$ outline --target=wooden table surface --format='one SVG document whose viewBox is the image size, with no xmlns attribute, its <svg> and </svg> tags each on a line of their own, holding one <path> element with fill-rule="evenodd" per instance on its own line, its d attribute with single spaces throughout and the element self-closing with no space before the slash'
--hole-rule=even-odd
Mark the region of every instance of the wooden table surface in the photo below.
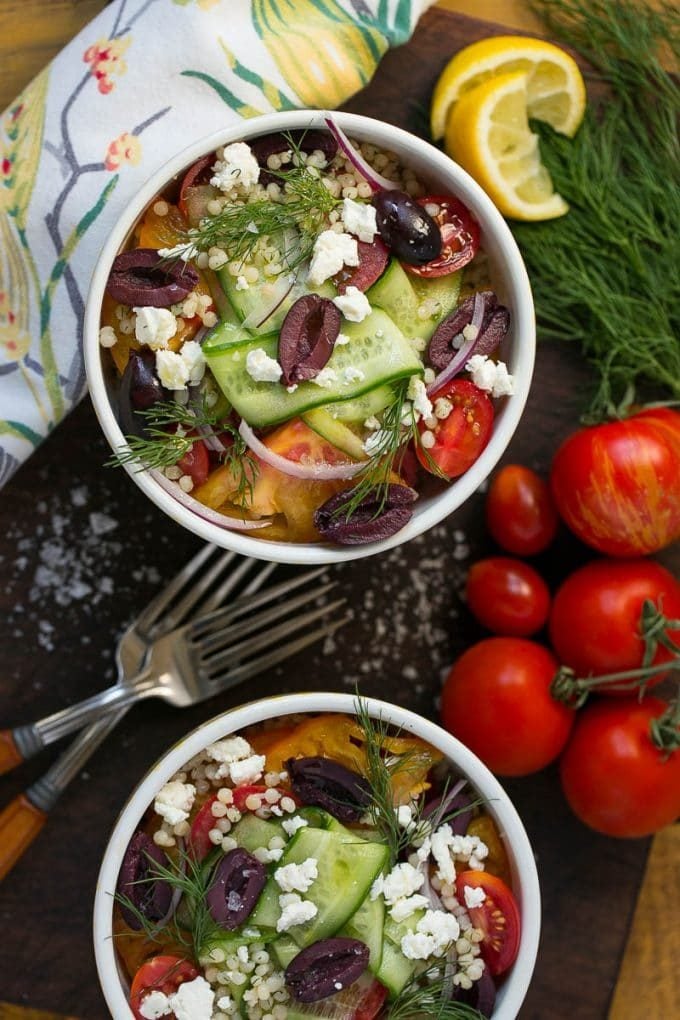
<svg viewBox="0 0 680 1020">
<path fill-rule="evenodd" d="M 178 529 L 145 500 L 124 474 L 102 469 L 107 450 L 88 400 L 84 402 L 16 475 L 0 499 L 0 646 L 3 650 L 1 699 L 2 725 L 22 723 L 95 691 L 113 678 L 112 647 L 125 624 L 197 548 L 197 540 Z M 669 1020 L 680 1015 L 677 961 L 680 957 L 680 884 L 677 880 L 680 832 L 675 826 L 651 840 L 613 841 L 590 832 L 571 816 L 561 797 L 554 768 L 534 777 L 504 782 L 524 820 L 536 852 L 544 899 L 544 930 L 535 977 L 520 1016 L 524 1020 Z M 142 773 L 171 742 L 206 718 L 240 701 L 239 691 L 183 713 L 156 703 L 134 709 L 66 793 L 43 834 L 0 888 L 0 1020 L 25 1020 L 41 1011 L 93 1020 L 107 1016 L 95 973 L 90 931 L 93 891 L 103 848 L 119 808 Z M 482 524 L 482 494 L 477 494 L 456 515 L 406 548 L 332 571 L 357 612 L 357 623 L 341 634 L 335 645 L 257 680 L 257 694 L 320 688 L 348 690 L 359 680 L 364 693 L 383 696 L 434 718 L 441 673 L 460 650 L 481 635 L 459 598 L 468 563 L 492 550 Z M 541 31 L 521 0 L 445 0 L 424 18 L 411 44 L 387 56 L 373 84 L 348 107 L 419 131 L 420 112 L 447 57 L 464 43 L 498 29 Z M 39 68 L 104 5 L 104 0 L 0 0 L 0 108 L 4 107 Z M 558 442 L 574 428 L 588 374 L 576 351 L 543 339 L 539 349 L 535 381 L 525 415 L 505 458 L 545 472 Z M 590 555 L 564 531 L 554 549 L 538 563 L 553 585 Z M 5 802 L 45 770 L 47 755 L 1 781 Z M 680 572 L 678 548 L 658 558 Z M 405 80 L 409 101 L 399 102 Z"/>
</svg>

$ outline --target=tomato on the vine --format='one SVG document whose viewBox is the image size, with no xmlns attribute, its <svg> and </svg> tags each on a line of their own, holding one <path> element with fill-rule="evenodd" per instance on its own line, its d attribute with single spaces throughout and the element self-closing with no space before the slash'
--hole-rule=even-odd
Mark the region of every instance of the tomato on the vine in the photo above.
<svg viewBox="0 0 680 1020">
<path fill-rule="evenodd" d="M 579 677 L 607 674 L 637 669 L 641 666 L 645 647 L 640 632 L 640 620 L 643 603 L 650 599 L 668 619 L 680 619 L 680 584 L 661 564 L 645 559 L 617 560 L 600 559 L 587 564 L 569 575 L 555 594 L 549 624 L 551 643 L 560 661 L 574 670 Z M 630 693 L 631 689 L 607 684 L 597 689 L 602 694 Z M 664 662 L 672 657 L 672 653 L 659 644 L 653 662 Z M 652 684 L 664 678 L 660 673 L 648 681 Z M 668 638 L 673 639 L 677 632 L 667 631 Z"/>
<path fill-rule="evenodd" d="M 484 937 L 480 944 L 480 953 L 490 973 L 495 976 L 503 973 L 511 967 L 518 954 L 520 939 L 520 917 L 518 905 L 511 889 L 498 876 L 475 870 L 459 872 L 456 878 L 456 896 L 460 903 L 465 905 L 474 928 L 480 929 Z M 473 890 L 481 889 L 485 895 L 481 904 L 477 906 L 467 906 L 465 888 Z"/>
<path fill-rule="evenodd" d="M 452 409 L 447 418 L 437 420 L 437 424 L 430 428 L 422 418 L 418 424 L 420 439 L 416 449 L 418 458 L 423 467 L 434 474 L 440 472 L 450 479 L 463 474 L 479 457 L 491 437 L 494 417 L 493 405 L 487 393 L 467 379 L 454 378 L 431 396 L 433 404 L 439 399 L 444 398 L 452 404 Z M 427 435 L 433 437 L 433 444 L 426 446 L 424 440 Z"/>
<path fill-rule="evenodd" d="M 680 537 L 680 413 L 666 408 L 642 411 L 628 418 L 582 429 L 570 436 L 557 451 L 551 468 L 551 488 L 560 514 L 568 526 L 582 541 L 607 555 L 628 557 L 642 555 L 659 550 Z"/>
<path fill-rule="evenodd" d="M 436 195 L 418 198 L 416 202 L 425 208 L 437 206 L 439 211 L 432 216 L 440 228 L 442 240 L 441 254 L 431 261 L 421 265 L 402 263 L 405 270 L 414 275 L 425 278 L 432 278 L 450 274 L 468 264 L 475 256 L 479 247 L 480 235 L 480 227 L 467 207 L 458 199 L 451 196 Z"/>
<path fill-rule="evenodd" d="M 132 983 L 130 994 L 130 1006 L 136 1020 L 144 1020 L 144 1015 L 139 1011 L 143 1000 L 151 991 L 159 991 L 168 996 L 173 994 L 182 983 L 193 980 L 199 976 L 199 971 L 192 963 L 180 957 L 171 955 L 160 955 L 152 958 L 144 963 L 136 973 Z"/>
<path fill-rule="evenodd" d="M 522 776 L 543 768 L 559 755 L 567 740 L 573 723 L 574 712 L 550 696 L 550 685 L 558 666 L 557 660 L 546 648 L 530 640 L 510 637 L 493 637 L 482 640 L 466 650 L 454 664 L 444 684 L 441 703 L 441 715 L 444 727 L 476 753 L 492 771 L 504 776 Z"/>
<path fill-rule="evenodd" d="M 619 837 L 640 837 L 648 835 L 675 821 L 680 814 L 680 750 L 666 753 L 653 744 L 649 724 L 664 713 L 668 705 L 655 697 L 645 697 L 641 702 L 635 697 L 590 703 L 579 712 L 571 737 L 560 762 L 561 784 L 570 807 L 585 824 L 604 834 Z"/>
<path fill-rule="evenodd" d="M 535 471 L 521 465 L 510 464 L 505 466 L 492 478 L 486 500 L 486 518 L 488 530 L 496 542 L 506 551 L 518 556 L 529 556 L 543 551 L 554 539 L 558 525 L 558 515 L 547 483 Z"/>
<path fill-rule="evenodd" d="M 541 629 L 547 620 L 550 607 L 550 594 L 546 583 L 532 567 L 518 559 L 498 556 L 479 560 L 471 566 L 468 572 L 466 586 L 466 598 L 469 609 L 478 621 L 495 634 L 518 637 L 527 637 Z"/>
</svg>

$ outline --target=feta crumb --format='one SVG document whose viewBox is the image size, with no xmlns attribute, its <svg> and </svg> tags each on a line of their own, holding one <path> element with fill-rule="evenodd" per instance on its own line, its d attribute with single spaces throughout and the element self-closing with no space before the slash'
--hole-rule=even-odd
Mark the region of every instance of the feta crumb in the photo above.
<svg viewBox="0 0 680 1020">
<path fill-rule="evenodd" d="M 374 882 L 370 891 L 370 899 L 375 900 L 381 893 L 388 905 L 393 905 L 400 899 L 411 895 L 421 888 L 424 882 L 424 876 L 422 872 L 407 863 L 398 863 L 387 876 L 380 875 Z"/>
<path fill-rule="evenodd" d="M 407 393 L 407 398 L 413 402 L 413 408 L 416 414 L 424 418 L 429 418 L 432 414 L 433 409 L 432 404 L 427 395 L 425 384 L 421 378 L 417 376 L 411 376 Z"/>
<path fill-rule="evenodd" d="M 284 819 L 281 824 L 284 830 L 290 838 L 299 830 L 299 829 L 308 825 L 308 820 L 300 816 L 293 816 L 295 817 Z"/>
<path fill-rule="evenodd" d="M 350 341 L 350 337 L 346 334 L 340 332 L 337 337 L 335 341 L 335 346 L 342 346 L 348 344 Z"/>
<path fill-rule="evenodd" d="M 283 854 L 283 849 L 279 848 L 272 848 L 258 847 L 253 852 L 254 857 L 263 864 L 267 864 L 273 862 L 278 862 L 281 858 Z"/>
<path fill-rule="evenodd" d="M 173 351 L 160 349 L 156 351 L 156 371 L 162 386 L 170 390 L 185 390 L 189 377 L 189 367 L 182 357 Z"/>
<path fill-rule="evenodd" d="M 221 763 L 229 763 L 243 759 L 252 755 L 252 747 L 245 739 L 239 736 L 226 738 L 208 745 L 205 750 L 206 755 L 212 760 Z"/>
<path fill-rule="evenodd" d="M 348 286 L 344 294 L 338 295 L 332 299 L 334 303 L 348 321 L 355 322 L 362 322 L 371 312 L 371 306 L 365 294 L 356 287 Z"/>
<path fill-rule="evenodd" d="M 166 348 L 168 342 L 175 334 L 177 330 L 177 320 L 174 314 L 167 308 L 158 308 L 150 306 L 132 308 L 135 315 L 135 337 L 139 343 L 145 344 L 153 350 L 158 350 Z"/>
<path fill-rule="evenodd" d="M 377 417 L 373 415 L 368 418 L 364 421 L 364 428 L 374 431 L 381 428 L 381 424 Z"/>
<path fill-rule="evenodd" d="M 161 991 L 153 990 L 143 998 L 138 1008 L 140 1014 L 147 1020 L 155 1020 L 172 1012 L 168 997 Z"/>
<path fill-rule="evenodd" d="M 235 290 L 239 291 L 243 291 L 249 289 L 249 284 L 247 280 L 243 275 L 238 275 L 235 286 Z"/>
<path fill-rule="evenodd" d="M 337 380 L 336 372 L 331 368 L 327 367 L 323 367 L 311 381 L 317 385 L 324 388 L 331 388 Z"/>
<path fill-rule="evenodd" d="M 211 1020 L 215 995 L 209 983 L 202 976 L 198 976 L 192 981 L 183 982 L 169 998 L 169 1004 L 177 1020 Z"/>
<path fill-rule="evenodd" d="M 460 928 L 457 920 L 454 915 L 444 911 L 434 910 L 428 910 L 422 918 L 417 923 L 415 932 L 409 932 L 401 938 L 401 949 L 404 956 L 408 959 L 426 959 L 431 956 L 442 956 L 447 950 L 451 943 L 457 939 L 460 933 Z"/>
<path fill-rule="evenodd" d="M 482 906 L 486 898 L 486 893 L 482 887 L 474 887 L 466 885 L 464 887 L 464 897 L 465 903 L 468 909 Z"/>
<path fill-rule="evenodd" d="M 158 254 L 161 259 L 179 259 L 184 262 L 188 262 L 196 258 L 199 254 L 197 247 L 193 244 L 188 244 L 185 242 L 181 242 L 173 247 L 167 248 L 159 249 Z"/>
<path fill-rule="evenodd" d="M 341 373 L 342 382 L 346 385 L 350 385 L 354 382 L 362 382 L 365 378 L 365 374 L 362 370 L 352 366 L 347 366 Z"/>
<path fill-rule="evenodd" d="M 356 235 L 361 242 L 372 242 L 377 232 L 376 210 L 374 206 L 369 203 L 358 202 L 346 197 L 342 203 L 341 218 L 348 233 Z"/>
<path fill-rule="evenodd" d="M 296 925 L 301 924 L 315 917 L 318 912 L 317 906 L 309 900 L 303 900 L 296 892 L 279 895 L 279 902 L 282 912 L 276 925 L 277 932 L 284 932 Z"/>
<path fill-rule="evenodd" d="M 307 892 L 318 876 L 318 860 L 310 857 L 300 864 L 290 863 L 276 870 L 274 874 L 275 881 L 284 892 Z"/>
<path fill-rule="evenodd" d="M 156 796 L 154 803 L 154 809 L 169 825 L 174 826 L 188 819 L 195 798 L 196 788 L 192 785 L 175 781 L 171 781 L 164 786 Z"/>
<path fill-rule="evenodd" d="M 233 762 L 229 764 L 229 774 L 231 779 L 235 786 L 251 784 L 257 782 L 264 772 L 266 759 L 264 755 L 251 755 L 253 756 Z"/>
<path fill-rule="evenodd" d="M 282 373 L 281 367 L 276 360 L 268 356 L 263 348 L 257 348 L 248 352 L 246 359 L 246 370 L 253 379 L 258 382 L 277 382 L 280 380 Z"/>
<path fill-rule="evenodd" d="M 427 897 L 419 894 L 416 894 L 409 897 L 405 897 L 400 899 L 390 908 L 389 913 L 395 922 L 399 923 L 405 920 L 418 910 L 428 906 L 430 902 Z"/>
<path fill-rule="evenodd" d="M 363 445 L 364 452 L 370 457 L 384 448 L 388 442 L 390 437 L 390 433 L 381 427 L 375 431 L 364 440 Z"/>
<path fill-rule="evenodd" d="M 107 348 L 113 347 L 117 342 L 117 336 L 113 326 L 104 326 L 100 328 L 99 335 L 99 342 L 102 347 Z"/>
<path fill-rule="evenodd" d="M 188 374 L 188 385 L 194 386 L 201 382 L 205 372 L 206 364 L 205 358 L 201 346 L 197 341 L 189 340 L 184 343 L 180 351 L 180 356 L 187 366 Z"/>
<path fill-rule="evenodd" d="M 438 866 L 437 875 L 443 881 L 451 884 L 455 883 L 456 873 L 450 850 L 453 838 L 452 829 L 447 823 L 435 831 L 431 837 L 431 851 Z"/>
<path fill-rule="evenodd" d="M 210 181 L 212 185 L 227 193 L 236 187 L 246 190 L 259 181 L 260 167 L 249 146 L 243 142 L 237 142 L 224 147 L 222 158 L 213 165 L 213 176 Z"/>
<path fill-rule="evenodd" d="M 319 285 L 340 271 L 346 265 L 356 267 L 359 263 L 358 247 L 357 240 L 348 233 L 339 233 L 332 230 L 321 231 L 315 241 L 307 281 L 313 285 Z"/>
<path fill-rule="evenodd" d="M 465 369 L 471 373 L 472 380 L 480 389 L 490 392 L 493 397 L 512 395 L 514 391 L 514 377 L 508 373 L 506 364 L 502 361 L 496 362 L 492 361 L 485 355 L 473 355 L 465 365 Z"/>
</svg>

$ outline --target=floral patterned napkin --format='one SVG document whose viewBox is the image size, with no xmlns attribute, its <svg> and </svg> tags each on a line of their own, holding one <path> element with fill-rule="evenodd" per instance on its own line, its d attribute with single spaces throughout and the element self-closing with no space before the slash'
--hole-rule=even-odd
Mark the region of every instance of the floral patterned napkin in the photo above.
<svg viewBox="0 0 680 1020">
<path fill-rule="evenodd" d="M 263 113 L 300 107 L 327 108 L 339 105 L 369 81 L 387 48 L 407 41 L 418 18 L 434 0 L 113 0 L 24 91 L 5 113 L 0 126 L 0 481 L 1 485 L 85 393 L 82 347 L 83 310 L 92 270 L 110 228 L 134 192 L 174 153 L 222 126 Z"/>
</svg>

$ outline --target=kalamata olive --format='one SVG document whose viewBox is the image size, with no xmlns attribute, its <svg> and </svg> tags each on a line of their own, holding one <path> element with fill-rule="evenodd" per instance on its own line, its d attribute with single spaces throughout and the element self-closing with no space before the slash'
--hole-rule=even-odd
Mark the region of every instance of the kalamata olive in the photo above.
<svg viewBox="0 0 680 1020">
<path fill-rule="evenodd" d="M 357 980 L 366 969 L 369 961 L 369 949 L 364 943 L 356 939 L 345 937 L 335 937 L 317 941 L 301 951 L 288 965 L 285 970 L 285 983 L 294 999 L 300 1002 L 313 1002 L 326 998 L 347 987 Z"/>
<path fill-rule="evenodd" d="M 131 350 L 128 363 L 121 379 L 118 401 L 120 424 L 124 435 L 143 435 L 146 423 L 144 417 L 134 412 L 145 410 L 162 400 L 168 399 L 169 395 L 162 387 L 155 374 L 155 355 L 150 349 L 143 349 L 139 351 Z"/>
<path fill-rule="evenodd" d="M 422 810 L 421 819 L 430 819 L 438 826 L 445 822 L 449 824 L 454 835 L 464 835 L 472 818 L 471 800 L 467 794 L 460 792 L 453 797 L 439 797 L 427 803 Z"/>
<path fill-rule="evenodd" d="M 342 822 L 351 822 L 359 819 L 371 801 L 370 786 L 363 777 L 337 762 L 325 757 L 290 758 L 286 763 L 293 791 L 304 804 L 320 807 Z"/>
<path fill-rule="evenodd" d="M 389 260 L 389 251 L 380 237 L 376 236 L 372 242 L 357 241 L 359 261 L 358 266 L 346 266 L 332 278 L 339 294 L 344 294 L 348 287 L 355 287 L 360 291 L 364 292 L 377 281 L 384 271 Z"/>
<path fill-rule="evenodd" d="M 114 260 L 107 284 L 106 289 L 111 297 L 123 304 L 131 306 L 168 307 L 184 299 L 194 288 L 198 282 L 198 274 L 192 266 L 179 259 L 174 261 L 163 261 L 157 249 L 145 248 L 137 248 L 120 253 Z"/>
<path fill-rule="evenodd" d="M 492 1016 L 496 998 L 496 985 L 489 971 L 485 968 L 480 978 L 472 983 L 472 987 L 466 991 L 457 985 L 453 998 L 470 1006 L 488 1019 Z"/>
<path fill-rule="evenodd" d="M 428 348 L 428 358 L 432 366 L 440 371 L 446 368 L 464 341 L 462 330 L 472 321 L 475 294 L 467 298 L 445 319 L 439 324 L 430 341 Z M 482 322 L 473 353 L 483 355 L 492 353 L 506 335 L 510 318 L 508 309 L 498 303 L 496 295 L 491 291 L 481 291 L 478 296 L 485 302 Z"/>
<path fill-rule="evenodd" d="M 352 499 L 353 490 L 346 490 L 333 496 L 314 512 L 314 524 L 322 536 L 330 541 L 346 545 L 357 545 L 382 540 L 396 533 L 408 523 L 413 513 L 412 504 L 417 498 L 417 492 L 406 485 L 389 484 L 386 494 L 375 488 L 364 497 L 348 519 L 346 509 Z"/>
<path fill-rule="evenodd" d="M 282 382 L 288 386 L 307 380 L 313 379 L 328 362 L 341 327 L 341 313 L 331 300 L 315 294 L 308 294 L 298 299 L 290 308 L 281 326 L 279 342 L 279 361 L 283 371 Z"/>
<path fill-rule="evenodd" d="M 169 883 L 160 878 L 154 878 L 154 863 L 168 868 L 169 861 L 163 850 L 144 832 L 138 831 L 133 837 L 125 853 L 119 875 L 117 886 L 117 895 L 126 897 L 143 917 L 150 921 L 158 921 L 166 916 L 172 900 L 172 889 Z M 120 904 L 121 915 L 129 927 L 135 930 L 140 930 L 142 925 L 136 914 L 123 904 Z"/>
<path fill-rule="evenodd" d="M 317 150 L 322 151 L 328 164 L 332 161 L 337 152 L 337 143 L 333 135 L 328 132 L 314 129 L 305 130 L 297 129 L 286 132 L 277 132 L 259 137 L 250 142 L 250 148 L 262 170 L 260 176 L 260 182 L 266 184 L 277 180 L 276 176 L 267 171 L 267 161 L 270 156 L 278 155 L 291 150 L 291 141 L 304 153 L 309 154 Z M 290 168 L 291 164 L 285 164 L 282 169 Z"/>
<path fill-rule="evenodd" d="M 230 930 L 235 929 L 249 917 L 266 882 L 266 871 L 264 865 L 245 849 L 238 847 L 225 854 L 217 866 L 210 887 L 206 895 L 206 904 L 211 917 L 220 927 Z"/>
<path fill-rule="evenodd" d="M 398 190 L 381 190 L 374 195 L 372 201 L 376 209 L 376 219 L 380 236 L 397 258 L 409 264 L 422 265 L 431 261 L 440 255 L 442 247 L 441 231 L 438 224 L 417 201 L 407 194 Z"/>
</svg>

